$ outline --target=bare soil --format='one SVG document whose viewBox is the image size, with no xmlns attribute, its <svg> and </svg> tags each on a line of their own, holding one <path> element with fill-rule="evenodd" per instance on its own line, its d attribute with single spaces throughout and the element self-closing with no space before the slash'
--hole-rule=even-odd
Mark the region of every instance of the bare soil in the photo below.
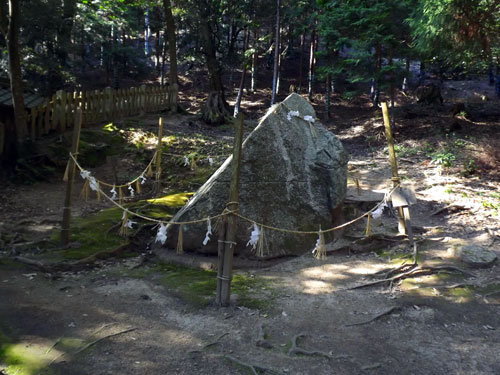
<svg viewBox="0 0 500 375">
<path fill-rule="evenodd" d="M 452 250 L 465 244 L 479 244 L 500 255 L 499 118 L 485 116 L 477 121 L 451 115 L 453 102 L 437 109 L 413 104 L 411 98 L 400 97 L 395 112 L 395 135 L 399 150 L 400 174 L 405 185 L 415 188 L 418 203 L 411 208 L 421 264 L 433 266 L 453 265 L 475 275 L 440 273 L 359 289 L 350 288 L 372 281 L 376 272 L 399 265 L 412 254 L 406 241 L 398 241 L 371 252 L 334 251 L 336 244 L 330 244 L 328 259 L 317 261 L 308 251 L 301 257 L 238 272 L 267 281 L 254 294 L 269 304 L 267 308 L 253 309 L 241 306 L 238 295 L 234 295 L 230 308 L 194 307 L 160 282 L 161 275 L 146 278 L 132 277 L 130 272 L 146 271 L 155 266 L 151 262 L 141 263 L 141 257 L 101 261 L 91 269 L 54 275 L 32 270 L 14 263 L 0 263 L 0 329 L 8 338 L 8 350 L 21 357 L 22 367 L 0 362 L 0 373 L 43 374 L 399 374 L 500 374 L 500 275 L 498 262 L 486 268 L 472 269 L 454 257 Z M 335 96 L 332 118 L 324 123 L 340 137 L 350 156 L 349 196 L 387 191 L 391 185 L 381 115 L 369 106 L 364 97 L 349 103 Z M 65 186 L 58 176 L 50 181 L 29 186 L 2 186 L 0 193 L 0 228 L 19 231 L 19 238 L 30 238 L 35 244 L 58 225 Z M 200 123 L 192 116 L 178 116 L 170 121 L 173 132 L 179 130 L 232 140 L 230 129 L 214 129 Z M 397 229 L 397 220 L 387 211 L 381 219 L 373 221 L 373 234 L 393 234 Z M 86 215 L 101 209 L 105 205 L 75 200 L 74 215 Z M 346 230 L 343 237 L 354 240 L 364 236 L 366 220 Z M 35 251 L 28 246 L 15 247 L 15 240 L 2 249 L 3 260 L 16 253 Z M 345 214 L 353 216 L 372 206 L 369 201 L 348 206 Z M 242 103 L 248 110 L 251 103 L 262 102 L 252 117 L 257 118 L 265 107 L 263 95 Z M 479 112 L 470 106 L 471 116 L 490 113 L 483 109 L 499 104 L 486 102 Z M 95 172 L 110 177 L 110 165 L 106 163 Z M 154 129 L 154 117 L 141 120 Z"/>
</svg>

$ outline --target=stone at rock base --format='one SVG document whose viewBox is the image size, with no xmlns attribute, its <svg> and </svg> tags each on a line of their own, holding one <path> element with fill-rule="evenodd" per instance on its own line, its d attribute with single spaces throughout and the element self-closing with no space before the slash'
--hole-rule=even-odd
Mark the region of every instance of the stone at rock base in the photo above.
<svg viewBox="0 0 500 375">
<path fill-rule="evenodd" d="M 317 121 L 311 122 L 303 120 L 306 115 L 315 120 L 315 113 L 311 105 L 299 95 L 293 94 L 269 110 L 243 144 L 242 161 L 240 180 L 239 213 L 259 223 L 292 230 L 315 231 L 332 227 L 332 212 L 344 199 L 347 183 L 347 156 L 338 138 Z M 226 206 L 229 194 L 232 157 L 229 157 L 192 198 L 173 218 L 174 222 L 190 221 L 220 214 Z M 318 237 L 314 235 L 301 235 L 265 230 L 266 246 L 264 256 L 296 255 L 312 249 Z M 217 252 L 217 233 L 213 234 L 207 245 L 203 247 L 207 224 L 183 225 L 183 249 L 213 254 Z M 246 221 L 238 220 L 236 242 L 236 251 L 250 254 L 252 250 L 247 245 L 253 225 Z M 168 229 L 167 247 L 175 249 L 178 236 L 178 225 L 171 225 Z M 291 111 L 298 111 L 300 117 L 290 115 Z"/>
<path fill-rule="evenodd" d="M 470 266 L 478 268 L 482 268 L 487 267 L 493 264 L 497 260 L 497 255 L 493 252 L 489 250 L 484 247 L 477 245 L 469 245 L 458 248 L 454 251 L 454 255 L 461 259 L 465 263 Z"/>
</svg>

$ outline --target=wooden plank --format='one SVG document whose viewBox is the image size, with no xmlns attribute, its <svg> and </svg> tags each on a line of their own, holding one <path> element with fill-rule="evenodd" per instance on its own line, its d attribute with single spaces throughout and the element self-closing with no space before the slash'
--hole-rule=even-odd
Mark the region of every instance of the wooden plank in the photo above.
<svg viewBox="0 0 500 375">
<path fill-rule="evenodd" d="M 65 115 L 66 127 L 72 127 L 73 123 L 72 118 L 74 117 L 73 114 L 73 94 L 74 93 L 70 92 L 66 94 L 66 111 Z"/>
<path fill-rule="evenodd" d="M 66 126 L 67 108 L 66 110 L 67 101 L 66 99 L 67 95 L 65 91 L 59 90 L 57 93 L 59 100 L 60 106 L 60 110 L 59 115 L 60 113 L 59 122 L 59 129 L 62 134 L 66 130 Z"/>
<path fill-rule="evenodd" d="M 50 117 L 51 119 L 51 130 L 58 130 L 58 98 L 56 94 L 52 95 Z"/>
<path fill-rule="evenodd" d="M 50 124 L 50 120 L 51 104 L 49 99 L 46 99 L 45 104 L 44 124 L 44 133 L 42 134 L 47 134 L 49 133 L 51 129 Z"/>
<path fill-rule="evenodd" d="M 37 115 L 36 132 L 36 136 L 37 138 L 44 134 L 45 134 L 44 129 L 44 115 L 45 111 L 44 108 L 45 108 L 43 103 L 40 103 L 37 108 Z"/>
<path fill-rule="evenodd" d="M 29 132 L 31 141 L 35 141 L 36 137 L 36 125 L 37 109 L 36 107 L 32 107 L 30 113 L 30 130 Z"/>
</svg>

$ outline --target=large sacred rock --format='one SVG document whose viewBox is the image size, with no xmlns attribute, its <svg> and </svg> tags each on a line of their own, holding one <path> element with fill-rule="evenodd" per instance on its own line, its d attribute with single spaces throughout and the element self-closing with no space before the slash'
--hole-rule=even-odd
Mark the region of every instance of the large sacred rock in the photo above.
<svg viewBox="0 0 500 375">
<path fill-rule="evenodd" d="M 346 192 L 348 158 L 339 139 L 316 120 L 313 108 L 303 97 L 292 93 L 283 102 L 272 107 L 243 143 L 240 181 L 239 212 L 258 223 L 293 230 L 314 230 L 331 228 L 334 220 L 333 211 L 343 200 Z M 222 212 L 228 202 L 232 157 L 229 157 L 224 163 L 196 193 L 188 203 L 175 216 L 171 221 L 184 222 L 213 216 Z M 300 254 L 312 249 L 317 240 L 317 236 L 292 234 L 265 229 L 265 256 Z M 193 250 L 205 253 L 217 253 L 218 235 L 213 234 L 207 245 L 203 246 L 207 224 L 183 225 L 183 245 L 185 251 Z M 251 255 L 252 247 L 247 245 L 252 229 L 252 223 L 238 219 L 236 252 Z M 179 226 L 173 225 L 168 228 L 167 247 L 176 248 Z"/>
</svg>

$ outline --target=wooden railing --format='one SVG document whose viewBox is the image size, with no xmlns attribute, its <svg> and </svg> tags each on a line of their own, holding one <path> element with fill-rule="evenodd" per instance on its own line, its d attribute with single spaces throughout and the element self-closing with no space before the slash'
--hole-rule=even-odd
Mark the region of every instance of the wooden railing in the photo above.
<svg viewBox="0 0 500 375">
<path fill-rule="evenodd" d="M 97 90 L 92 91 L 72 92 L 59 91 L 43 103 L 31 109 L 27 124 L 28 128 L 26 134 L 32 140 L 54 131 L 61 133 L 67 129 L 73 127 L 75 118 L 75 111 L 79 106 L 83 110 L 83 126 L 106 121 L 112 121 L 124 117 L 163 110 L 168 107 L 168 86 L 144 86 L 126 89 L 116 89 L 107 88 L 101 91 Z"/>
</svg>

